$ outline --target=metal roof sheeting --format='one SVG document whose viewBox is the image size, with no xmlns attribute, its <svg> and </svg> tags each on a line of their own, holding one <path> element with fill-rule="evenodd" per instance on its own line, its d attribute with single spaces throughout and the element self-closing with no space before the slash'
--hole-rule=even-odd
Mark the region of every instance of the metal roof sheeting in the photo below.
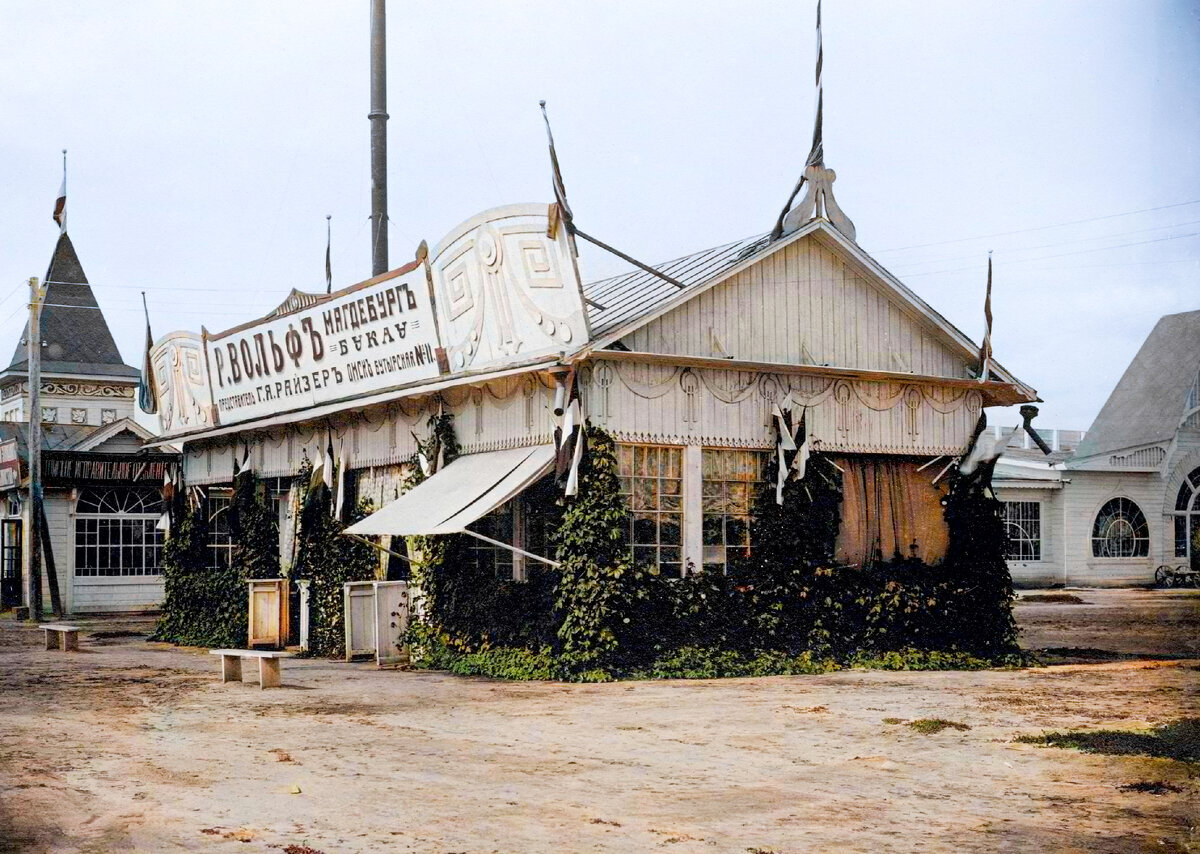
<svg viewBox="0 0 1200 854">
<path fill-rule="evenodd" d="M 711 280 L 761 252 L 770 245 L 766 235 L 759 235 L 705 250 L 652 266 L 687 286 L 682 290 L 652 274 L 639 269 L 584 285 L 584 297 L 596 304 L 588 306 L 590 326 L 593 340 L 600 338 L 613 330 L 650 312 L 679 293 L 688 291 Z"/>
</svg>

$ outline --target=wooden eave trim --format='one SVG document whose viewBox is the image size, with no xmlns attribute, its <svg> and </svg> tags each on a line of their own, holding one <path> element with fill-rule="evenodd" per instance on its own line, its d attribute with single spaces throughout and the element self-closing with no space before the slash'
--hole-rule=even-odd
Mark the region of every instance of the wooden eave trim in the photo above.
<svg viewBox="0 0 1200 854">
<path fill-rule="evenodd" d="M 710 369 L 812 376 L 837 379 L 854 379 L 937 386 L 979 391 L 983 394 L 985 406 L 1004 406 L 1036 400 L 1036 396 L 1029 396 L 1018 384 L 992 381 L 984 382 L 967 378 L 955 378 L 897 372 L 869 370 L 829 366 L 805 365 L 654 353 L 635 351 L 602 350 L 581 355 L 577 360 L 594 359 Z"/>
<path fill-rule="evenodd" d="M 274 427 L 335 416 L 345 411 L 357 411 L 372 406 L 385 405 L 402 398 L 434 393 L 459 386 L 485 382 L 510 376 L 536 371 L 563 363 L 566 357 L 564 353 L 535 358 L 506 368 L 495 368 L 443 378 L 433 381 L 426 380 L 397 386 L 364 396 L 345 398 L 316 406 L 292 410 L 265 417 L 209 429 L 161 437 L 156 441 L 147 443 L 145 447 L 158 447 L 168 445 L 177 445 L 234 434 L 260 432 Z"/>
</svg>

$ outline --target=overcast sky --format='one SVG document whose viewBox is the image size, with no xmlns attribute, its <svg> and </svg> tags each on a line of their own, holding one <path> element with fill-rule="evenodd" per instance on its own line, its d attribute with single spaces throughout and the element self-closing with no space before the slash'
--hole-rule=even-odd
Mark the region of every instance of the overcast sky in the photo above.
<svg viewBox="0 0 1200 854">
<path fill-rule="evenodd" d="M 1159 315 L 1200 308 L 1200 2 L 921 2 L 829 0 L 824 7 L 826 163 L 837 171 L 836 197 L 857 226 L 859 244 L 976 341 L 981 335 L 987 250 L 994 249 L 994 347 L 997 358 L 1043 396 L 1041 426 L 1086 428 Z M 156 335 L 178 328 L 219 330 L 266 313 L 292 289 L 323 290 L 326 213 L 332 215 L 335 288 L 369 277 L 368 2 L 49 2 L 0 0 L 0 348 L 7 359 L 23 328 L 28 277 L 44 275 L 57 233 L 50 216 L 61 176 L 61 148 L 69 149 L 69 232 L 127 363 L 139 366 L 143 335 L 139 290 L 146 290 Z M 769 230 L 800 170 L 811 138 L 814 2 L 390 2 L 388 10 L 391 267 L 410 261 L 421 238 L 433 245 L 457 223 L 492 205 L 552 199 L 538 99 L 547 98 L 571 204 L 581 228 L 650 263 Z M 580 268 L 587 281 L 619 271 L 621 262 L 583 247 Z"/>
</svg>

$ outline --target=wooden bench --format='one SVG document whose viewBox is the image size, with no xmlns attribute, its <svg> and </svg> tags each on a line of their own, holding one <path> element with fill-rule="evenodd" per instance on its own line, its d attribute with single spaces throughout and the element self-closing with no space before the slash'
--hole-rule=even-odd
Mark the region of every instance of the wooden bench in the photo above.
<svg viewBox="0 0 1200 854">
<path fill-rule="evenodd" d="M 262 689 L 280 686 L 280 659 L 292 656 L 289 652 L 237 649 L 212 649 L 209 654 L 221 656 L 221 665 L 222 683 L 242 680 L 242 659 L 259 659 L 259 684 Z"/>
<path fill-rule="evenodd" d="M 40 624 L 38 628 L 45 631 L 45 650 L 60 649 L 64 651 L 78 651 L 78 634 L 81 629 L 77 626 L 60 623 Z"/>
</svg>

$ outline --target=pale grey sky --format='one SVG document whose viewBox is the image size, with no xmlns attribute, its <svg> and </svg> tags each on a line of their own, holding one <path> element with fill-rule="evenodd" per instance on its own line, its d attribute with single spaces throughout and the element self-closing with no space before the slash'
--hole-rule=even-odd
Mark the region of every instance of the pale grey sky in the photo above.
<svg viewBox="0 0 1200 854">
<path fill-rule="evenodd" d="M 826 163 L 837 171 L 836 198 L 858 228 L 858 243 L 968 334 L 980 338 L 987 249 L 994 249 L 994 347 L 998 359 L 1042 394 L 1042 426 L 1086 428 L 1159 315 L 1200 308 L 1200 3 L 1177 0 L 966 2 L 831 0 L 824 6 Z M 60 149 L 69 148 L 69 232 L 127 362 L 138 366 L 143 337 L 139 290 L 146 290 L 155 332 L 225 328 L 273 309 L 291 288 L 322 289 L 326 214 L 332 214 L 335 287 L 369 276 L 368 11 L 366 0 L 332 2 L 199 0 L 46 3 L 41 0 L 0 0 L 0 346 L 6 359 L 21 332 L 27 277 L 43 275 L 57 234 L 50 216 L 60 179 Z M 390 0 L 388 18 L 391 263 L 407 262 L 422 238 L 433 244 L 460 221 L 495 204 L 552 199 L 538 98 L 548 99 L 569 197 L 581 228 L 650 263 L 769 230 L 808 153 L 813 105 L 813 2 L 406 2 Z M 586 280 L 618 272 L 621 262 L 586 248 L 580 264 Z"/>
</svg>

